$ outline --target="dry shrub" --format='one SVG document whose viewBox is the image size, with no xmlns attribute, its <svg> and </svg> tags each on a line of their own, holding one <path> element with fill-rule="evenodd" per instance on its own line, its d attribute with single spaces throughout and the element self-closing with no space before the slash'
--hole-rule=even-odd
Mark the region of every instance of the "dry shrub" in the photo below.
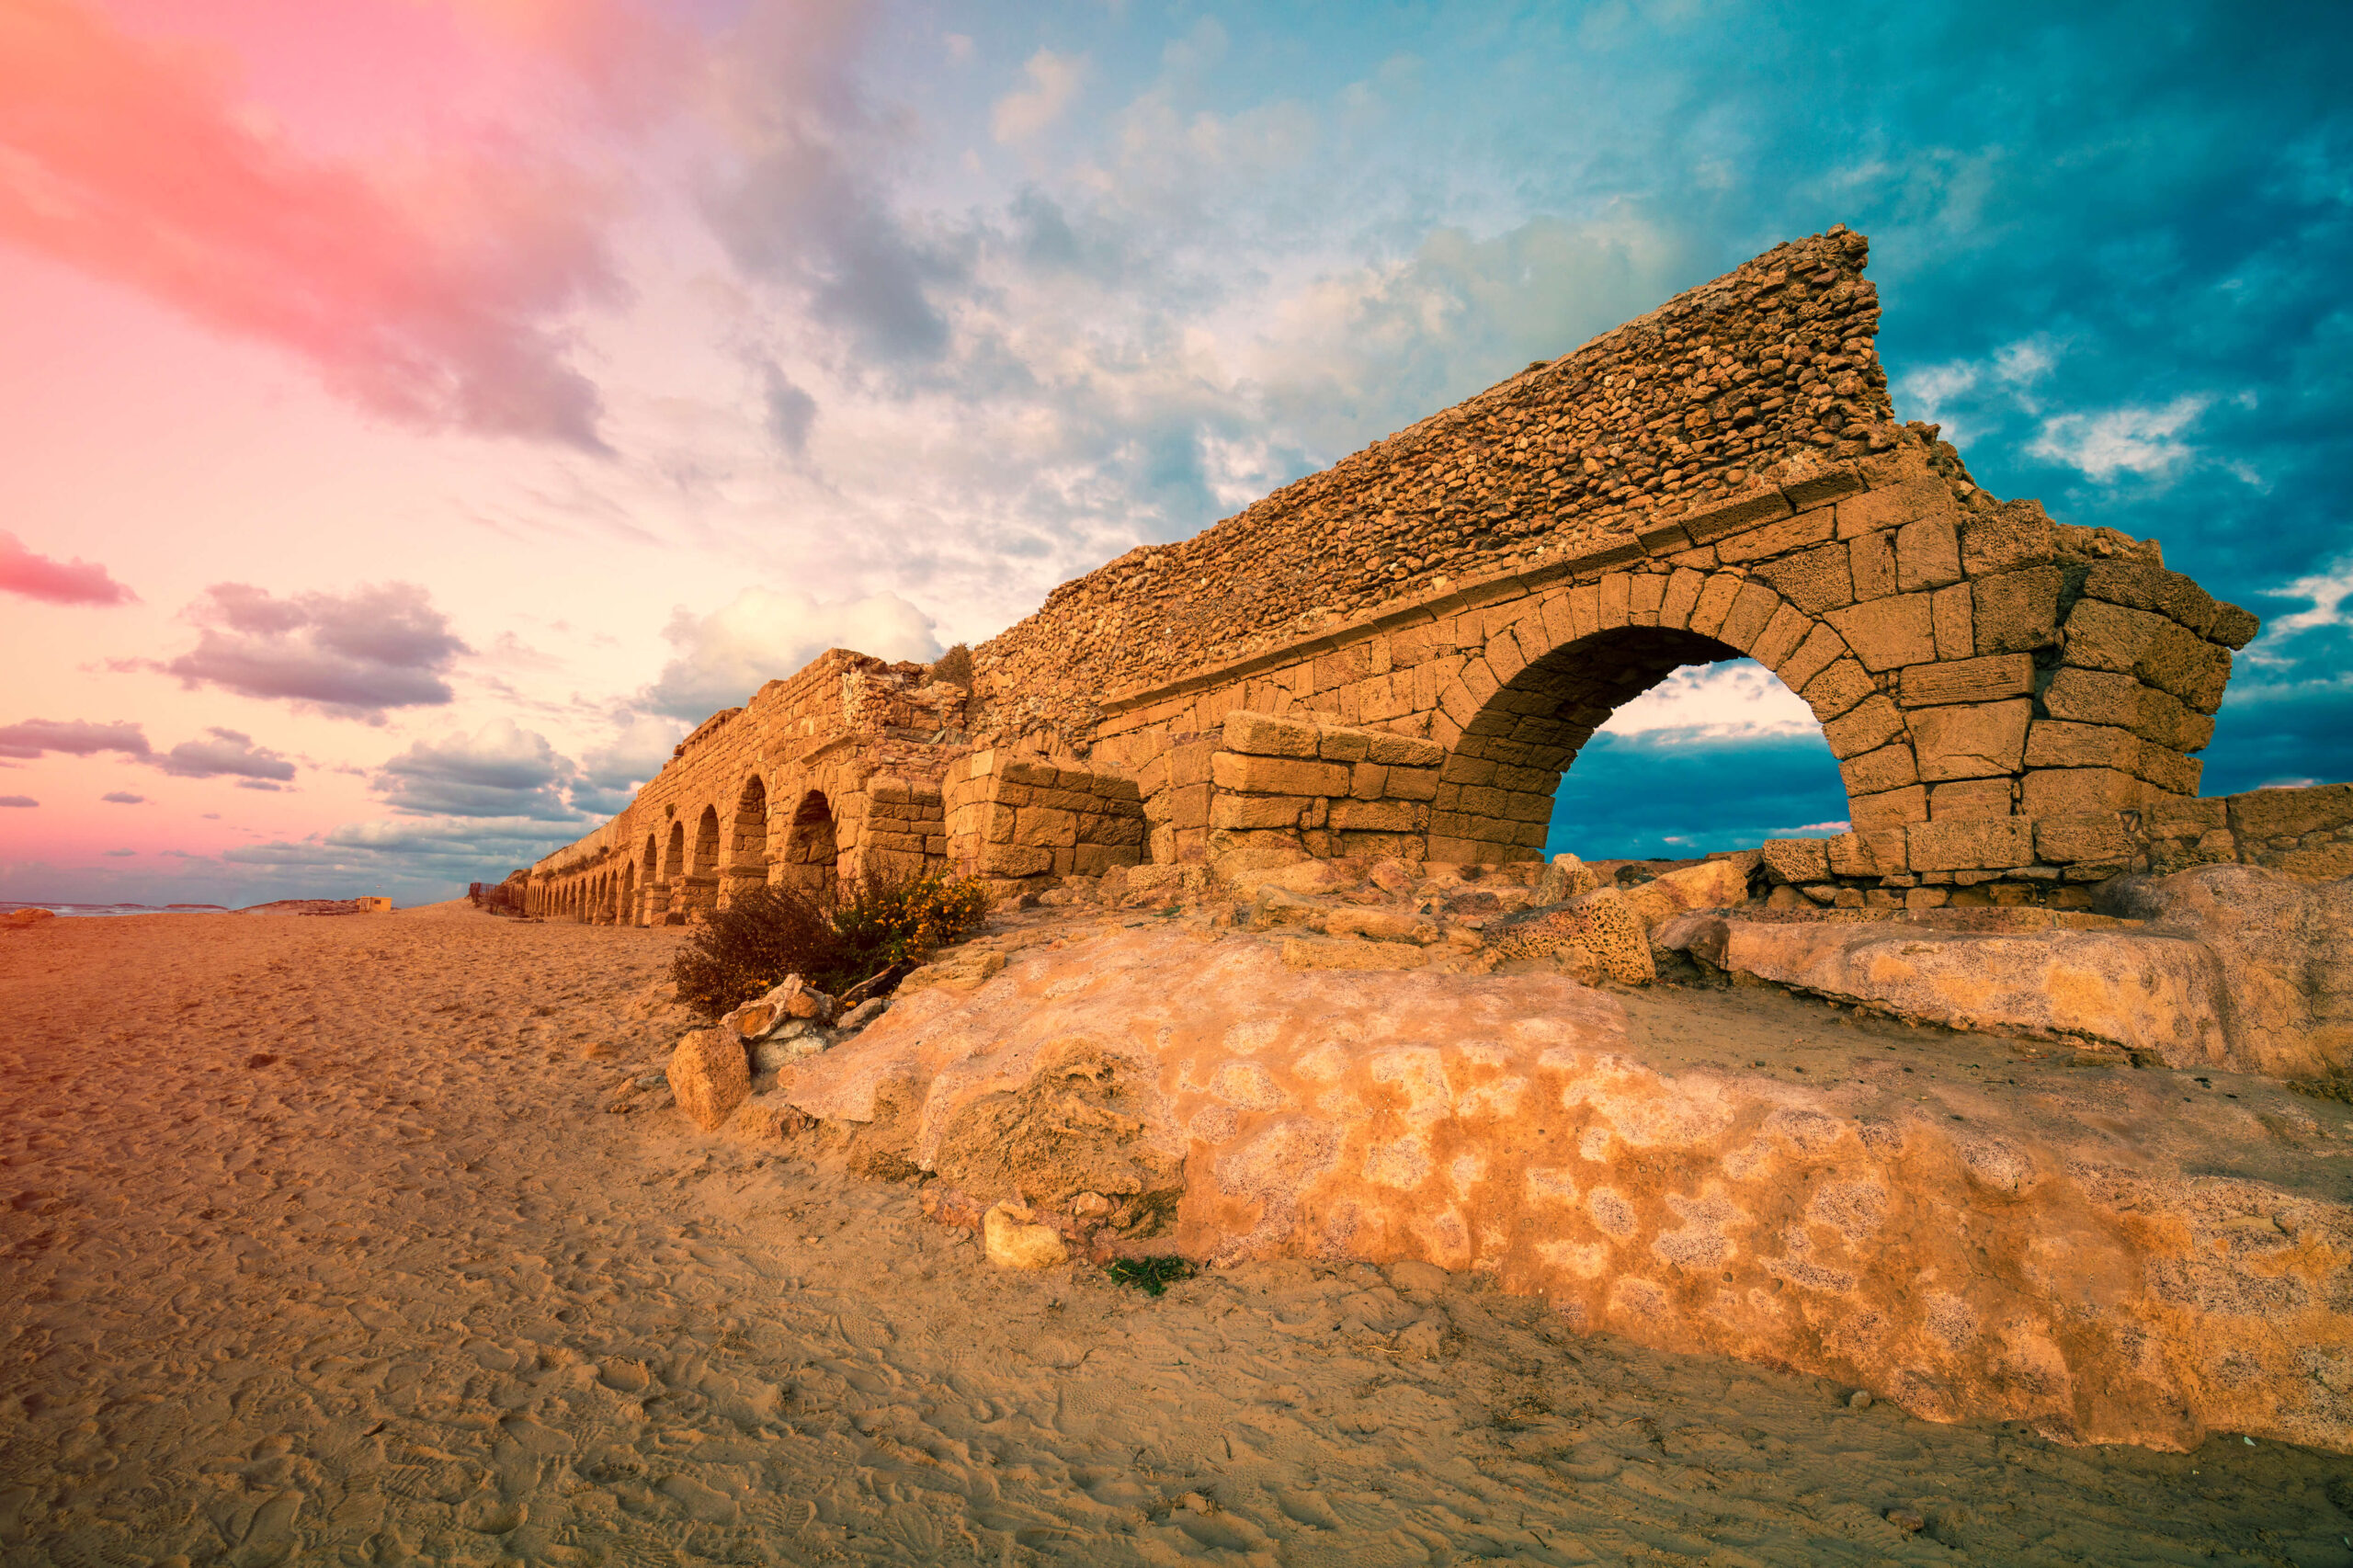
<svg viewBox="0 0 2353 1568">
<path fill-rule="evenodd" d="M 822 991 L 837 995 L 896 963 L 920 961 L 935 949 L 976 929 L 987 914 L 987 895 L 979 881 L 930 871 L 915 877 L 874 875 L 816 894 L 790 887 L 760 886 L 739 894 L 701 926 L 674 957 L 673 972 L 680 1001 L 712 1019 L 763 994 L 792 973 Z"/>
<path fill-rule="evenodd" d="M 940 658 L 929 666 L 926 673 L 930 681 L 954 684 L 970 691 L 973 684 L 974 673 L 972 656 L 967 643 L 960 642 L 949 648 Z"/>
</svg>

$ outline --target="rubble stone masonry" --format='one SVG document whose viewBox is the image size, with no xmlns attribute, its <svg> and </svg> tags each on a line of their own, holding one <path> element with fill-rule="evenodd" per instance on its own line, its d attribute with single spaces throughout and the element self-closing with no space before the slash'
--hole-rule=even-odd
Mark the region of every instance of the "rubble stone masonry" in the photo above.
<svg viewBox="0 0 2353 1568">
<path fill-rule="evenodd" d="M 865 869 L 950 867 L 1005 881 L 1086 874 L 1145 861 L 1243 867 L 1311 855 L 1495 863 L 1540 857 L 1558 779 L 1608 714 L 1682 665 L 1754 657 L 1807 701 L 1842 769 L 1854 832 L 1792 856 L 1787 898 L 2075 903 L 2084 883 L 2137 865 L 2226 858 L 2353 872 L 2345 789 L 2200 801 L 2197 758 L 2255 617 L 2165 568 L 2157 543 L 2055 522 L 2033 501 L 1996 501 L 1932 426 L 1896 422 L 1873 346 L 1880 315 L 1863 238 L 1842 228 L 1779 247 L 1554 361 L 1543 362 L 1176 544 L 1142 547 L 1053 591 L 1038 612 L 974 651 L 973 690 L 841 649 L 705 722 L 617 819 L 532 869 L 533 909 L 636 924 L 688 919 L 756 881 L 813 882 Z"/>
</svg>

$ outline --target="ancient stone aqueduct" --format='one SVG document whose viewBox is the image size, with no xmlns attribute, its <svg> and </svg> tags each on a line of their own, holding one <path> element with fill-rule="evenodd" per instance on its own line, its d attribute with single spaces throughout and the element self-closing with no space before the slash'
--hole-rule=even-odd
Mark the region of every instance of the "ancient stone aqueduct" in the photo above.
<svg viewBox="0 0 2353 1568">
<path fill-rule="evenodd" d="M 972 688 L 928 679 L 926 668 L 836 650 L 703 722 L 619 816 L 530 869 L 528 908 L 582 920 L 650 925 L 688 920 L 751 884 L 937 866 L 1014 883 L 1138 866 L 1357 855 L 1484 863 L 1540 858 L 1557 780 L 1608 713 L 1682 665 L 1752 656 L 1808 702 L 1843 770 L 1853 831 L 1830 840 L 1779 844 L 1775 875 L 1820 903 L 2083 903 L 2088 883 L 2123 870 L 2241 859 L 2334 876 L 2352 872 L 2347 786 L 2200 800 L 2200 762 L 2233 662 L 2259 623 L 2164 567 L 2157 543 L 2053 522 L 2034 501 L 1996 501 L 1930 426 L 1897 424 L 1873 345 L 1880 313 L 1863 236 L 1837 228 L 1778 248 L 1556 360 L 1540 363 L 1176 544 L 1142 547 L 1054 591 L 1038 612 L 975 651 Z"/>
</svg>

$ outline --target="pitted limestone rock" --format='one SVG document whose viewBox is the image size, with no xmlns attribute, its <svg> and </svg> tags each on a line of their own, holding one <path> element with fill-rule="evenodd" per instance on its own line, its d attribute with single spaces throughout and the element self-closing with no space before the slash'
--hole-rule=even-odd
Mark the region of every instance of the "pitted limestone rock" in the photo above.
<svg viewBox="0 0 2353 1568">
<path fill-rule="evenodd" d="M 1486 948 L 1499 960 L 1551 957 L 1574 948 L 1584 950 L 1609 978 L 1630 984 L 1646 984 L 1656 977 L 1644 920 L 1627 895 L 1616 889 L 1605 886 L 1564 903 L 1503 915 L 1488 925 L 1484 933 Z"/>
</svg>

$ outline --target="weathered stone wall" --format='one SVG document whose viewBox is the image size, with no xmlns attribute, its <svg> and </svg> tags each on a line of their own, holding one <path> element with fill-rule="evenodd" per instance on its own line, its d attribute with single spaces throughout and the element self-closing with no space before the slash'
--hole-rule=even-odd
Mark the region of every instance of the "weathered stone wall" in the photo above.
<svg viewBox="0 0 2353 1568">
<path fill-rule="evenodd" d="M 1114 868 L 1142 863 L 1145 839 L 1142 802 L 1135 782 L 1126 778 L 983 749 L 949 766 L 944 784 L 948 860 L 961 873 L 996 881 L 1099 875 Z"/>
<path fill-rule="evenodd" d="M 1887 449 L 1847 464 L 1790 459 L 1774 484 L 1623 541 L 1471 583 L 1347 627 L 1108 700 L 1094 729 L 1095 759 L 1140 778 L 1151 804 L 1164 752 L 1173 788 L 1195 744 L 1237 710 L 1376 727 L 1435 741 L 1446 754 L 1426 834 L 1429 858 L 1463 861 L 1522 859 L 1539 853 L 1559 776 L 1609 713 L 1683 664 L 1754 656 L 1807 700 L 1839 760 L 1859 833 L 1938 824 L 1921 838 L 2025 846 L 2004 864 L 2031 864 L 2031 820 L 2139 806 L 2195 792 L 2199 763 L 2235 645 L 2253 634 L 2255 619 L 2163 568 L 2155 546 L 2052 523 L 2033 502 L 2004 505 L 1953 476 L 1958 457 L 1924 429 L 1899 429 Z M 1202 851 L 1214 859 L 1223 844 L 1212 826 Z"/>
<path fill-rule="evenodd" d="M 672 758 L 618 817 L 532 868 L 528 900 L 530 913 L 620 924 L 679 923 L 722 905 L 743 888 L 767 881 L 815 882 L 865 869 L 915 870 L 943 859 L 947 846 L 940 783 L 949 764 L 965 751 L 963 688 L 928 681 L 925 668 L 835 649 L 790 679 L 767 682 L 745 707 L 717 713 L 679 744 Z"/>
<path fill-rule="evenodd" d="M 1914 909 L 1988 904 L 2089 905 L 2091 885 L 2125 873 L 2165 875 L 2209 864 L 2245 864 L 2322 880 L 2353 876 L 2353 784 L 2263 790 L 2210 800 L 2164 797 L 2137 807 L 2045 817 L 1846 834 L 1830 838 L 1773 840 L 1764 845 L 1762 869 L 1779 903 Z"/>
<path fill-rule="evenodd" d="M 2194 799 L 2212 715 L 2256 619 L 2165 569 L 2156 543 L 2056 523 L 2033 501 L 1997 502 L 1931 426 L 1896 424 L 1873 346 L 1879 315 L 1861 237 L 1841 230 L 1787 244 L 1629 324 L 1282 490 L 1189 540 L 1141 550 L 1055 590 L 1039 612 L 975 651 L 973 692 L 840 650 L 706 723 L 620 818 L 534 869 L 534 900 L 586 919 L 689 918 L 753 880 L 815 881 L 868 864 L 953 865 L 999 879 L 1059 877 L 1118 864 L 1377 852 L 1441 861 L 1508 862 L 1540 856 L 1558 778 L 1609 713 L 1683 665 L 1753 656 L 1808 702 L 1842 768 L 1854 833 L 1820 849 L 1823 869 L 1784 879 L 1793 898 L 1934 900 L 1930 887 L 2000 902 L 2070 902 L 2063 890 L 2136 862 L 2115 844 L 2254 842 Z M 2338 820 L 2256 836 L 2270 854 L 2334 864 Z M 1424 756 L 1376 788 L 1358 774 L 1375 744 Z"/>
</svg>

